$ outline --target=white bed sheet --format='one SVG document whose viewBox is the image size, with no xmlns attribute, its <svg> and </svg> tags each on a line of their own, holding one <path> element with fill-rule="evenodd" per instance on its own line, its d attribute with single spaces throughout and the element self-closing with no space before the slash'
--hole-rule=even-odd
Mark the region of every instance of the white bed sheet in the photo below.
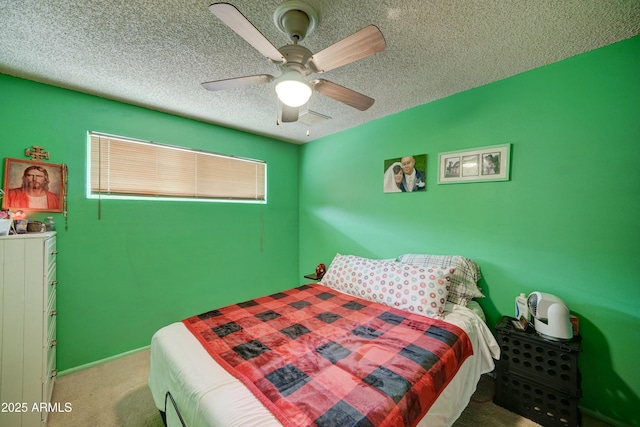
<svg viewBox="0 0 640 427">
<path fill-rule="evenodd" d="M 151 368 L 148 382 L 157 408 L 165 411 L 165 394 L 170 391 L 185 422 L 188 427 L 245 427 L 249 426 L 274 427 L 282 426 L 275 416 L 237 379 L 216 363 L 196 338 L 180 321 L 164 327 L 154 334 L 151 345 Z M 423 427 L 450 426 L 460 415 L 468 403 L 482 374 L 494 370 L 494 360 L 499 358 L 500 351 L 499 346 L 485 322 L 484 312 L 474 300 L 467 308 L 447 302 L 444 320 L 460 327 L 468 334 L 472 344 L 474 354 L 465 361 L 454 378 L 444 390 L 417 426 Z M 173 427 L 168 419 L 169 427 Z"/>
</svg>

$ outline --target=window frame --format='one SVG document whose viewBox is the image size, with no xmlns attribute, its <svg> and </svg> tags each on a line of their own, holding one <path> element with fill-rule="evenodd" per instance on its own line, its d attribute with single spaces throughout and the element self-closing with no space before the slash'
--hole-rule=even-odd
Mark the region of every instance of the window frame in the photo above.
<svg viewBox="0 0 640 427">
<path fill-rule="evenodd" d="M 202 150 L 127 137 L 120 136 L 94 131 L 88 131 L 86 143 L 86 181 L 85 186 L 87 199 L 132 200 L 196 202 L 215 203 L 232 203 L 267 204 L 267 193 L 268 189 L 267 180 L 267 161 L 223 154 Z M 264 171 L 263 183 L 264 187 L 264 198 L 254 198 L 198 196 L 174 196 L 166 194 L 138 194 L 101 192 L 92 188 L 92 175 L 95 162 L 100 160 L 92 160 L 92 137 L 97 137 L 108 138 L 121 141 L 151 146 L 155 148 L 183 151 L 194 155 L 209 156 L 221 158 L 228 161 L 240 161 L 253 163 L 259 165 L 263 165 Z M 256 185 L 260 181 L 257 179 L 258 172 L 255 178 Z"/>
</svg>

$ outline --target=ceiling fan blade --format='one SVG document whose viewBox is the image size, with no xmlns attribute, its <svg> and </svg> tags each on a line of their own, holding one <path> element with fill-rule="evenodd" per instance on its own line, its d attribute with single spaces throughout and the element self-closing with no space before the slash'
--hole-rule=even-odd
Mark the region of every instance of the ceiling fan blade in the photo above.
<svg viewBox="0 0 640 427">
<path fill-rule="evenodd" d="M 283 103 L 281 103 L 282 107 L 282 122 L 284 123 L 291 122 L 295 122 L 298 120 L 299 114 L 299 107 L 292 107 L 287 105 Z"/>
<path fill-rule="evenodd" d="M 314 89 L 318 91 L 319 93 L 357 109 L 361 111 L 365 111 L 373 105 L 375 101 L 374 99 L 362 94 L 337 84 L 323 79 L 316 79 L 314 82 Z"/>
<path fill-rule="evenodd" d="M 385 49 L 386 45 L 384 37 L 379 29 L 374 25 L 370 25 L 313 55 L 310 65 L 311 65 L 315 72 L 325 72 L 369 56 L 381 51 Z"/>
<path fill-rule="evenodd" d="M 286 61 L 278 49 L 234 6 L 228 3 L 214 3 L 209 6 L 209 10 L 218 18 L 241 37 L 267 58 L 272 61 L 278 63 Z"/>
<path fill-rule="evenodd" d="M 201 85 L 206 89 L 211 91 L 228 90 L 251 85 L 268 83 L 273 80 L 273 76 L 266 74 L 256 75 L 243 77 L 220 80 L 202 83 Z"/>
</svg>

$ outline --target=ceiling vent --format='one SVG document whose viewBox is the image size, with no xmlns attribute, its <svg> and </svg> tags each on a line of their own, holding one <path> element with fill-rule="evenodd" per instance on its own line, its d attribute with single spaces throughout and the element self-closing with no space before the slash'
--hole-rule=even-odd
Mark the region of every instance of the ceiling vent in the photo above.
<svg viewBox="0 0 640 427">
<path fill-rule="evenodd" d="M 300 113 L 299 118 L 300 123 L 305 124 L 308 126 L 312 126 L 323 122 L 331 119 L 331 117 L 321 114 L 311 110 L 307 110 Z"/>
</svg>

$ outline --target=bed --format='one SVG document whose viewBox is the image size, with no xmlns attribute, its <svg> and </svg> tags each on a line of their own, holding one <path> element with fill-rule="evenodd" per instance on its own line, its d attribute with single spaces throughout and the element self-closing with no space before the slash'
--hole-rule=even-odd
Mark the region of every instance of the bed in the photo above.
<svg viewBox="0 0 640 427">
<path fill-rule="evenodd" d="M 429 410 L 406 422 L 410 425 L 429 426 L 449 426 L 458 418 L 468 403 L 482 374 L 494 370 L 494 359 L 499 359 L 499 347 L 487 326 L 481 306 L 473 299 L 483 294 L 475 286 L 479 277 L 479 269 L 472 273 L 473 288 L 470 293 L 451 285 L 451 280 L 464 281 L 460 258 L 466 266 L 476 265 L 461 257 L 422 258 L 414 256 L 399 258 L 401 262 L 368 259 L 337 254 L 321 283 L 305 285 L 277 293 L 279 299 L 288 303 L 288 298 L 314 300 L 319 295 L 340 302 L 339 313 L 344 315 L 343 302 L 347 301 L 366 310 L 385 310 L 385 315 L 402 316 L 410 320 L 415 330 L 414 320 L 419 317 L 440 328 L 462 331 L 470 346 L 470 355 L 460 357 L 461 363 L 452 372 L 452 377 L 442 381 L 442 390 L 427 404 Z M 162 328 L 154 334 L 151 344 L 151 364 L 149 383 L 155 405 L 163 415 L 167 426 L 275 426 L 292 425 L 282 411 L 261 395 L 252 391 L 253 387 L 246 379 L 228 370 L 229 364 L 219 355 L 212 357 L 212 348 L 220 345 L 217 341 L 208 346 L 204 337 L 211 330 L 205 322 L 211 321 L 211 314 L 204 313 Z M 414 273 L 423 278 L 425 269 L 430 270 L 429 276 L 444 283 L 444 293 L 437 294 L 438 286 L 432 289 L 436 304 L 428 298 L 416 304 L 416 300 L 406 288 Z M 410 279 L 402 286 L 396 286 L 393 275 L 382 272 L 386 267 Z M 271 300 L 273 296 L 254 299 L 250 301 Z M 198 328 L 204 332 L 198 335 Z M 314 293 L 311 297 L 304 293 Z"/>
</svg>

